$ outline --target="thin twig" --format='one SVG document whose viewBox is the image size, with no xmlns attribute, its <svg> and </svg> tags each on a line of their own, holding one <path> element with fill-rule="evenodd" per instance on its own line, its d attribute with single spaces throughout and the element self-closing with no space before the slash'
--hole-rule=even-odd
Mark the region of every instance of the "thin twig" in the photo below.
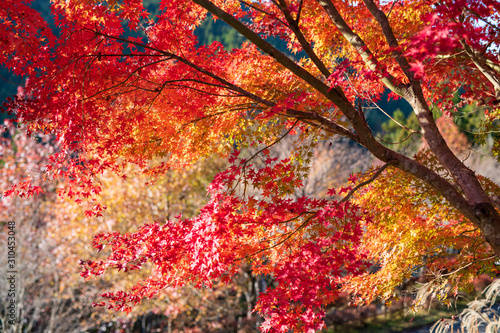
<svg viewBox="0 0 500 333">
<path fill-rule="evenodd" d="M 352 189 L 340 202 L 341 203 L 347 202 L 358 189 L 362 187 L 367 185 L 372 182 L 388 167 L 396 163 L 395 161 L 392 161 L 385 164 L 377 170 L 373 176 L 369 179 L 359 184 Z"/>
<path fill-rule="evenodd" d="M 399 1 L 400 0 L 397 0 L 393 2 L 389 11 L 387 15 L 387 18 L 388 20 L 394 7 Z"/>
</svg>

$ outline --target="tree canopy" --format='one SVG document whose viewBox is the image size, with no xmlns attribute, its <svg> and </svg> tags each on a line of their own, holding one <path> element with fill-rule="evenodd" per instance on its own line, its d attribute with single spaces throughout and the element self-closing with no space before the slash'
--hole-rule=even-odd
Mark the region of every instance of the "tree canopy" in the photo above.
<svg viewBox="0 0 500 333">
<path fill-rule="evenodd" d="M 335 300 L 341 291 L 351 291 L 354 304 L 391 296 L 395 287 L 410 276 L 417 266 L 439 273 L 431 287 L 443 293 L 468 281 L 479 269 L 494 274 L 500 250 L 500 187 L 467 167 L 457 151 L 451 148 L 434 117 L 436 110 L 452 118 L 458 107 L 455 95 L 460 91 L 460 105 L 471 104 L 485 116 L 481 127 L 476 129 L 483 137 L 496 130 L 500 98 L 499 26 L 500 2 L 495 0 L 398 0 L 392 1 L 366 0 L 166 0 L 158 2 L 159 14 L 152 17 L 141 0 L 70 0 L 52 1 L 56 32 L 30 6 L 29 1 L 5 0 L 0 3 L 0 62 L 15 73 L 29 76 L 25 86 L 4 106 L 33 132 L 53 133 L 62 150 L 52 155 L 43 176 L 47 179 L 64 177 L 67 185 L 59 194 L 89 203 L 87 215 L 100 214 L 104 208 L 98 198 L 101 189 L 95 177 L 107 170 L 122 175 L 128 164 L 135 164 L 151 182 L 169 170 L 187 168 L 198 160 L 216 153 L 228 158 L 229 168 L 216 176 L 208 189 L 209 200 L 196 217 L 147 222 L 134 233 L 105 233 L 96 235 L 93 246 L 110 252 L 107 260 L 82 262 L 84 278 L 102 274 L 108 269 L 135 270 L 148 261 L 154 267 L 149 275 L 130 290 L 104 293 L 107 307 L 128 311 L 144 297 L 152 297 L 166 288 L 192 283 L 200 287 L 230 280 L 243 264 L 251 266 L 252 273 L 269 276 L 274 283 L 260 297 L 256 309 L 266 318 L 262 330 L 311 332 L 323 326 L 324 307 Z M 330 188 L 324 196 L 296 195 L 310 174 L 314 147 L 338 136 L 344 137 L 368 150 L 379 162 L 368 171 L 351 176 L 345 188 Z M 366 107 L 386 98 L 407 100 L 419 125 L 406 130 L 426 141 L 417 154 L 397 152 L 373 132 L 366 121 Z M 200 45 L 195 31 L 209 13 L 211 18 L 224 21 L 247 40 L 238 48 L 226 50 L 220 42 Z M 4 194 L 30 195 L 41 189 L 27 178 Z M 285 136 L 292 137 L 287 157 L 273 155 L 269 147 L 280 146 Z M 500 146 L 496 141 L 489 152 L 498 158 Z M 287 53 L 275 47 L 276 40 L 287 44 Z"/>
</svg>

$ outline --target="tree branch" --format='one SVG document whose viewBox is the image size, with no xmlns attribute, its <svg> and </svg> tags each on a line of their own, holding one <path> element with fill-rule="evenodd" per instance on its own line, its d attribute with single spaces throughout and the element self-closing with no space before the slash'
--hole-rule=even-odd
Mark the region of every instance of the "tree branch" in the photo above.
<svg viewBox="0 0 500 333">
<path fill-rule="evenodd" d="M 342 108 L 341 105 L 349 102 L 343 97 L 343 93 L 336 89 L 332 89 L 326 84 L 300 66 L 261 37 L 260 36 L 230 14 L 221 9 L 209 0 L 193 0 L 193 2 L 199 5 L 221 19 L 236 30 L 245 37 L 252 43 L 274 59 L 297 76 L 306 82 L 312 87 L 325 96 L 326 96 L 335 103 L 334 104 Z"/>
<path fill-rule="evenodd" d="M 358 189 L 371 183 L 388 167 L 396 164 L 396 161 L 392 161 L 385 164 L 377 170 L 371 178 L 365 181 L 360 183 L 353 188 L 340 202 L 341 203 L 347 202 Z"/>
<path fill-rule="evenodd" d="M 290 109 L 286 110 L 286 115 L 297 118 L 301 120 L 313 120 L 325 126 L 325 130 L 328 130 L 334 133 L 348 138 L 352 140 L 361 144 L 361 141 L 358 135 L 339 125 L 333 121 L 318 114 L 314 112 L 307 112 Z"/>
<path fill-rule="evenodd" d="M 495 93 L 495 97 L 500 100 L 500 78 L 498 77 L 495 69 L 490 67 L 485 57 L 478 52 L 476 52 L 471 48 L 469 46 L 464 40 L 460 40 L 460 42 L 469 57 L 475 65 L 487 80 L 493 85 Z M 488 62 L 492 63 L 491 60 Z"/>
<path fill-rule="evenodd" d="M 314 51 L 310 43 L 306 39 L 301 30 L 297 22 L 292 17 L 288 7 L 285 0 L 278 0 L 281 6 L 284 15 L 288 23 L 290 28 L 297 38 L 302 48 L 313 62 L 316 66 L 321 72 L 326 80 L 331 74 L 331 72 L 319 58 Z"/>
<path fill-rule="evenodd" d="M 376 19 L 380 26 L 388 44 L 392 49 L 392 54 L 395 59 L 411 83 L 415 81 L 414 73 L 411 70 L 411 66 L 406 58 L 399 49 L 399 44 L 396 38 L 385 13 L 381 11 L 373 1 L 374 0 L 363 0 L 366 6 L 374 18 Z"/>
<path fill-rule="evenodd" d="M 374 72 L 377 72 L 382 76 L 381 81 L 392 91 L 402 97 L 404 93 L 404 86 L 399 83 L 392 75 L 380 73 L 380 65 L 378 61 L 366 44 L 348 25 L 330 0 L 316 0 L 324 9 L 328 16 L 345 38 L 356 50 L 370 70 Z"/>
</svg>

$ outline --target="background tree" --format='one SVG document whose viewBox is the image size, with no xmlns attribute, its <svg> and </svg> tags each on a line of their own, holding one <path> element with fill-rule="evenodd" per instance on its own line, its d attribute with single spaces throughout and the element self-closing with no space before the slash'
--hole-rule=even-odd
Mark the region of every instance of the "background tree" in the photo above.
<svg viewBox="0 0 500 333">
<path fill-rule="evenodd" d="M 74 289 L 65 288 L 65 281 L 71 277 L 67 270 L 61 269 L 57 256 L 57 242 L 47 229 L 47 222 L 56 219 L 52 206 L 56 201 L 57 181 L 43 181 L 44 166 L 49 162 L 49 157 L 58 151 L 49 135 L 26 136 L 24 128 L 16 129 L 12 123 L 6 123 L 1 139 L 0 150 L 0 190 L 4 193 L 16 184 L 24 184 L 24 193 L 31 193 L 31 195 L 22 197 L 2 197 L 0 204 L 0 221 L 14 221 L 15 230 L 16 276 L 15 298 L 16 304 L 15 325 L 10 325 L 8 319 L 7 302 L 2 303 L 0 319 L 3 332 L 57 332 L 62 331 L 71 332 L 84 327 L 83 318 L 90 315 L 89 298 Z M 2 225 L 1 239 L 5 245 L 1 249 L 1 271 L 4 276 L 8 277 L 7 252 L 7 225 Z M 0 288 L 0 294 L 5 300 L 11 284 L 3 283 Z M 30 178 L 31 186 L 27 186 L 27 178 Z"/>
</svg>

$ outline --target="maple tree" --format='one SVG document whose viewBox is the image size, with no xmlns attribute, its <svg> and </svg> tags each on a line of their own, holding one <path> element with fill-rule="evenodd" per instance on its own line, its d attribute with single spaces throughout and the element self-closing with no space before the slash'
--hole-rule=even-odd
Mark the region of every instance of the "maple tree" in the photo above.
<svg viewBox="0 0 500 333">
<path fill-rule="evenodd" d="M 334 301 L 342 289 L 352 291 L 354 303 L 390 297 L 395 286 L 409 277 L 414 268 L 423 265 L 442 274 L 431 288 L 442 290 L 468 280 L 478 269 L 496 273 L 495 261 L 500 252 L 499 186 L 472 171 L 449 147 L 438 128 L 432 112 L 435 108 L 450 116 L 456 111 L 453 99 L 460 88 L 462 102 L 479 104 L 485 116 L 484 129 L 495 131 L 500 96 L 499 27 L 500 2 L 493 0 L 409 0 L 405 1 L 351 0 L 278 0 L 274 1 L 212 0 L 160 0 L 160 15 L 150 18 L 141 1 L 60 0 L 52 3 L 57 33 L 53 33 L 26 1 L 4 1 L 1 5 L 2 52 L 0 62 L 18 73 L 29 75 L 24 93 L 6 105 L 30 130 L 55 133 L 63 150 L 52 156 L 45 177 L 66 177 L 68 186 L 59 193 L 90 204 L 87 215 L 100 215 L 104 208 L 95 197 L 101 190 L 94 177 L 107 169 L 121 175 L 127 163 L 136 164 L 153 181 L 168 170 L 184 168 L 213 153 L 229 157 L 230 167 L 216 176 L 208 189 L 209 201 L 193 219 L 178 217 L 166 222 L 147 222 L 133 234 L 106 233 L 95 236 L 94 247 L 112 251 L 105 261 L 85 261 L 82 276 L 101 275 L 107 269 L 136 270 L 149 261 L 154 267 L 149 276 L 128 291 L 105 293 L 107 307 L 128 311 L 144 297 L 151 297 L 168 287 L 193 283 L 198 286 L 210 286 L 215 281 L 229 281 L 244 263 L 251 265 L 253 274 L 271 275 L 274 284 L 260 296 L 256 309 L 267 318 L 261 329 L 285 332 L 291 329 L 308 332 L 321 328 L 325 305 Z M 366 148 L 383 165 L 351 178 L 349 187 L 329 190 L 326 197 L 292 196 L 308 176 L 313 146 L 340 135 Z M 383 145 L 367 124 L 363 106 L 377 101 L 388 88 L 390 98 L 404 98 L 412 108 L 420 127 L 412 133 L 423 137 L 428 147 L 414 156 L 401 154 Z M 194 31 L 208 14 L 227 23 L 248 40 L 240 48 L 227 51 L 219 44 L 199 45 Z M 287 158 L 275 158 L 268 150 L 288 135 L 294 138 Z M 26 181 L 5 194 L 32 194 L 38 189 Z M 282 39 L 288 46 L 287 53 L 276 49 L 267 37 Z M 252 147 L 255 153 L 244 157 L 240 152 Z M 498 157 L 500 145 L 497 141 L 491 152 Z M 366 269 L 374 263 L 379 269 Z"/>
</svg>

